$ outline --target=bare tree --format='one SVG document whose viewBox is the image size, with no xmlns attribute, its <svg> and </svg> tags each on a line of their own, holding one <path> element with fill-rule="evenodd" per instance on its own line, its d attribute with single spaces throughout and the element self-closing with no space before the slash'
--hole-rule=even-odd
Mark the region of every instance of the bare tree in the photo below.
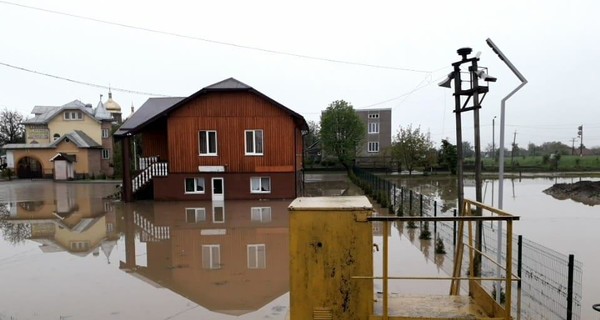
<svg viewBox="0 0 600 320">
<path fill-rule="evenodd" d="M 22 123 L 24 119 L 23 115 L 16 111 L 12 111 L 5 107 L 0 113 L 0 146 L 9 143 L 21 143 L 25 142 L 25 129 Z"/>
</svg>

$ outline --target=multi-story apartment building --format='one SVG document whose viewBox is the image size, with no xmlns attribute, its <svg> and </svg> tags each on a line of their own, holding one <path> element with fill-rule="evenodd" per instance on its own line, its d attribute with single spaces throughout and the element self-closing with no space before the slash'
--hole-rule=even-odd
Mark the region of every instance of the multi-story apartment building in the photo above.
<svg viewBox="0 0 600 320">
<path fill-rule="evenodd" d="M 384 108 L 380 109 L 356 109 L 355 111 L 367 128 L 367 132 L 363 147 L 357 156 L 356 165 L 360 167 L 379 168 L 389 167 L 391 159 L 392 111 L 390 108 Z"/>
</svg>

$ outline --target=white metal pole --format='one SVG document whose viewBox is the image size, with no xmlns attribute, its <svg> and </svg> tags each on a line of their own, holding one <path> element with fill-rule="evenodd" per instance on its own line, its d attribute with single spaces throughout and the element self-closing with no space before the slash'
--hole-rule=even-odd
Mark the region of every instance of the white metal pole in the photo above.
<svg viewBox="0 0 600 320">
<path fill-rule="evenodd" d="M 514 89 L 505 97 L 501 101 L 500 132 L 499 168 L 499 172 L 498 179 L 499 183 L 498 194 L 498 208 L 502 210 L 503 206 L 504 158 L 505 123 L 505 102 L 511 97 L 528 82 L 525 78 L 493 42 L 489 37 L 486 41 L 487 43 L 499 57 L 521 81 L 521 84 Z M 501 265 L 502 251 L 502 222 L 498 220 L 497 235 L 497 262 Z M 496 300 L 499 304 L 501 300 L 501 283 L 499 280 L 496 284 Z M 501 268 L 497 267 L 496 274 L 497 272 L 497 278 L 501 278 Z"/>
</svg>

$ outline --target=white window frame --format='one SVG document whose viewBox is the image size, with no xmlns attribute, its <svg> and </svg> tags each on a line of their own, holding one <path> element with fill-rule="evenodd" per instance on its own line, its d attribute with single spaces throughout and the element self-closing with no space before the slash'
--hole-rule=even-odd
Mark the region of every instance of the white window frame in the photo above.
<svg viewBox="0 0 600 320">
<path fill-rule="evenodd" d="M 372 153 L 378 153 L 379 151 L 379 142 L 377 141 L 369 141 L 368 144 L 367 152 Z"/>
<path fill-rule="evenodd" d="M 271 207 L 251 207 L 251 221 L 264 223 L 269 222 L 272 220 L 272 212 Z"/>
<path fill-rule="evenodd" d="M 225 223 L 225 211 L 224 206 L 213 206 L 212 215 L 212 219 L 213 223 Z M 220 217 L 218 217 L 218 214 L 223 215 Z M 218 213 L 216 212 L 219 211 Z M 216 219 L 219 218 L 221 219 Z"/>
<path fill-rule="evenodd" d="M 64 120 L 73 121 L 79 120 L 83 120 L 83 113 L 80 111 L 65 111 L 63 117 L 64 115 Z"/>
<path fill-rule="evenodd" d="M 102 159 L 107 160 L 105 159 L 110 159 L 110 150 L 108 149 L 102 149 L 101 154 L 102 152 Z"/>
<path fill-rule="evenodd" d="M 245 146 L 245 155 L 255 156 L 264 154 L 264 131 L 261 129 L 254 129 L 252 130 L 245 130 L 244 134 Z M 260 133 L 260 135 L 257 134 Z M 248 135 L 251 134 L 251 136 Z"/>
<path fill-rule="evenodd" d="M 379 113 L 368 113 L 368 119 L 379 119 Z"/>
<path fill-rule="evenodd" d="M 184 193 L 187 194 L 204 194 L 206 190 L 205 178 L 201 177 L 190 177 L 184 179 Z M 194 184 L 193 187 L 193 191 L 188 191 L 187 188 L 187 183 L 188 179 L 193 179 Z M 201 184 L 203 190 L 198 190 L 198 188 Z"/>
<path fill-rule="evenodd" d="M 198 223 L 206 221 L 206 209 L 204 208 L 185 208 L 185 211 L 186 223 Z M 190 219 L 190 215 L 192 215 L 194 219 Z"/>
<path fill-rule="evenodd" d="M 90 246 L 90 242 L 88 241 L 72 241 L 71 240 L 70 245 L 71 250 L 76 251 L 85 251 L 89 250 Z"/>
<path fill-rule="evenodd" d="M 102 138 L 109 138 L 109 129 L 107 128 L 102 128 Z"/>
<path fill-rule="evenodd" d="M 207 269 L 221 269 L 220 252 L 220 244 L 208 244 L 206 245 L 202 245 L 202 268 Z"/>
<path fill-rule="evenodd" d="M 198 147 L 199 155 L 202 156 L 217 156 L 218 154 L 218 138 L 217 131 L 215 130 L 202 130 L 198 131 Z M 210 149 L 211 134 L 213 134 L 214 138 L 214 150 L 212 153 Z M 205 141 L 206 149 L 203 153 L 202 146 L 202 133 L 204 133 L 207 135 L 204 137 Z"/>
<path fill-rule="evenodd" d="M 379 122 L 369 122 L 368 125 L 368 133 L 371 134 L 378 134 L 379 132 Z"/>
<path fill-rule="evenodd" d="M 265 194 L 267 193 L 271 193 L 272 187 L 271 182 L 271 178 L 269 177 L 251 177 L 250 180 L 250 189 L 251 193 L 261 193 Z M 256 181 L 258 182 L 257 188 L 254 188 L 255 183 L 252 183 Z M 263 184 L 266 183 L 264 182 L 268 183 L 267 188 L 264 188 Z M 265 189 L 267 190 L 262 190 Z"/>
<path fill-rule="evenodd" d="M 248 269 L 266 269 L 266 261 L 267 263 L 266 254 L 266 244 L 247 244 L 247 265 Z"/>
</svg>

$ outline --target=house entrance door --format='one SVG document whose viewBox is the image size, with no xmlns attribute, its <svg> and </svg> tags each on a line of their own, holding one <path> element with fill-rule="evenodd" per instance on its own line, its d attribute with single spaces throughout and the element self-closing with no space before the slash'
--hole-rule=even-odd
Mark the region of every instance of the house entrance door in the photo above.
<svg viewBox="0 0 600 320">
<path fill-rule="evenodd" d="M 212 178 L 212 201 L 223 201 L 224 199 L 224 178 L 220 177 L 214 177 L 216 178 Z"/>
</svg>

